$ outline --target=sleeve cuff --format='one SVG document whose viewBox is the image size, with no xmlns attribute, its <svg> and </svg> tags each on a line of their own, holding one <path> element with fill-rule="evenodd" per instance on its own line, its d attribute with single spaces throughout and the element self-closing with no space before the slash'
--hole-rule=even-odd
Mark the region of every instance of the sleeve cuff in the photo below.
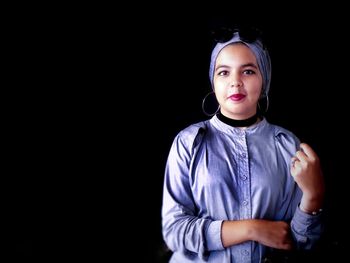
<svg viewBox="0 0 350 263">
<path fill-rule="evenodd" d="M 298 205 L 295 214 L 295 216 L 303 222 L 308 223 L 318 219 L 322 213 L 322 210 L 321 210 L 316 214 L 310 214 L 305 212 L 301 210 L 299 206 Z"/>
<path fill-rule="evenodd" d="M 220 221 L 215 221 L 211 222 L 208 228 L 206 233 L 207 247 L 208 251 L 221 250 L 225 249 L 224 248 L 222 244 L 221 235 L 221 228 L 223 220 Z"/>
<path fill-rule="evenodd" d="M 310 229 L 311 229 L 320 222 L 322 213 L 320 213 L 316 215 L 312 215 L 302 211 L 298 206 L 295 212 L 294 217 L 292 221 L 292 228 L 298 233 L 303 235 L 307 234 Z"/>
</svg>

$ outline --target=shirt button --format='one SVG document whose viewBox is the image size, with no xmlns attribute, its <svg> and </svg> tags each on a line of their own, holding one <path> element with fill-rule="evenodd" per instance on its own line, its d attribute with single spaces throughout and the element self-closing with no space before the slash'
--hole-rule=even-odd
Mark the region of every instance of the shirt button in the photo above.
<svg viewBox="0 0 350 263">
<path fill-rule="evenodd" d="M 249 251 L 247 250 L 242 250 L 242 254 L 246 256 L 249 255 Z"/>
<path fill-rule="evenodd" d="M 242 179 L 240 180 L 244 180 L 243 181 L 247 179 L 247 178 L 248 177 L 244 176 L 239 177 Z"/>
<path fill-rule="evenodd" d="M 242 158 L 246 158 L 246 153 L 243 153 L 241 154 Z"/>
<path fill-rule="evenodd" d="M 243 206 L 247 206 L 248 205 L 248 201 L 245 200 L 242 202 Z"/>
</svg>

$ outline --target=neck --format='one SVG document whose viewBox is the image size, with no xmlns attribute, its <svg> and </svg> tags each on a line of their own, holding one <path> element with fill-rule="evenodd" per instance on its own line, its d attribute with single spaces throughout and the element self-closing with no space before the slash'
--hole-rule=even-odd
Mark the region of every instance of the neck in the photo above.
<svg viewBox="0 0 350 263">
<path fill-rule="evenodd" d="M 248 127 L 254 124 L 258 121 L 259 115 L 258 113 L 246 119 L 240 120 L 229 118 L 225 116 L 220 112 L 217 114 L 218 119 L 227 124 L 233 127 Z"/>
</svg>

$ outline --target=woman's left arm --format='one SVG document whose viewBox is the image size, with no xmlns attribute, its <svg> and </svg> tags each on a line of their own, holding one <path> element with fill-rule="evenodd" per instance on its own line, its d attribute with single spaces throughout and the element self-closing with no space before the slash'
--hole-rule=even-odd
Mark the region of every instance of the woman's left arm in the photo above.
<svg viewBox="0 0 350 263">
<path fill-rule="evenodd" d="M 298 248 L 305 249 L 311 249 L 319 239 L 323 230 L 321 215 L 319 212 L 322 208 L 325 191 L 325 186 L 320 161 L 318 156 L 310 146 L 304 143 L 300 143 L 300 148 L 292 159 L 291 174 L 298 185 L 302 192 L 302 196 L 299 207 L 296 211 L 292 220 L 291 225 L 292 234 L 297 242 Z"/>
</svg>

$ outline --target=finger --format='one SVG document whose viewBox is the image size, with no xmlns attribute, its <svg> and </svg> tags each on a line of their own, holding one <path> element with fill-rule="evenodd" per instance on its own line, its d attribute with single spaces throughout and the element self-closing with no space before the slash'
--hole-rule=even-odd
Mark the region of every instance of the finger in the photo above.
<svg viewBox="0 0 350 263">
<path fill-rule="evenodd" d="M 299 161 L 297 161 L 293 164 L 295 165 L 292 165 L 290 171 L 293 178 L 299 177 L 297 176 L 301 173 L 302 169 L 302 166 Z"/>
<path fill-rule="evenodd" d="M 289 250 L 293 249 L 293 243 L 291 237 L 287 240 L 286 245 L 286 249 Z"/>
<path fill-rule="evenodd" d="M 297 159 L 294 155 L 291 159 L 291 166 L 294 166 L 295 162 L 299 159 L 298 158 Z"/>
<path fill-rule="evenodd" d="M 308 157 L 302 150 L 298 150 L 295 154 L 295 156 L 299 161 L 303 163 L 307 161 Z"/>
<path fill-rule="evenodd" d="M 291 250 L 293 247 L 292 241 L 290 240 L 284 240 L 283 243 L 280 244 L 279 248 L 285 250 Z"/>
<path fill-rule="evenodd" d="M 282 249 L 287 250 L 292 250 L 293 246 L 292 247 L 292 243 L 288 243 L 287 245 L 286 243 Z"/>
<path fill-rule="evenodd" d="M 293 169 L 297 168 L 295 167 L 299 165 L 297 164 L 300 164 L 300 162 L 298 158 L 294 156 L 291 158 L 291 168 Z"/>
<path fill-rule="evenodd" d="M 311 159 L 313 159 L 317 157 L 317 155 L 313 149 L 307 144 L 305 143 L 301 143 L 300 146 L 301 150 L 305 153 L 305 155 Z"/>
</svg>

